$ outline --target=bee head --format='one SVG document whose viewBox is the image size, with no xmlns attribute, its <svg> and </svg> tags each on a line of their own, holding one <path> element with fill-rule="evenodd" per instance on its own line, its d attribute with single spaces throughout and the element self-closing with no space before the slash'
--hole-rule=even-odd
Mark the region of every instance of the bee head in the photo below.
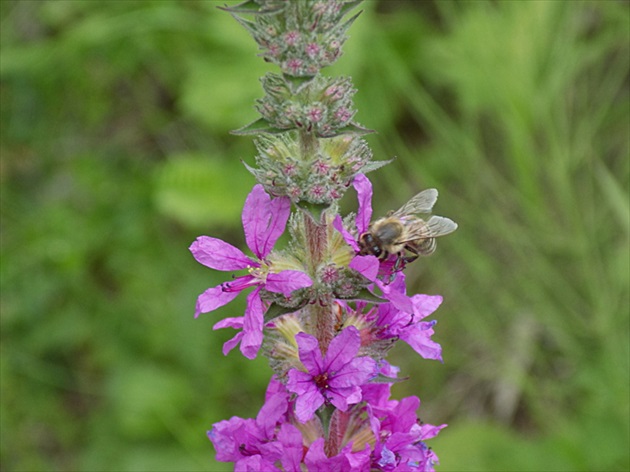
<svg viewBox="0 0 630 472">
<path fill-rule="evenodd" d="M 359 254 L 364 255 L 374 255 L 379 259 L 383 252 L 379 240 L 371 233 L 367 232 L 360 235 L 358 242 L 361 249 Z"/>
</svg>

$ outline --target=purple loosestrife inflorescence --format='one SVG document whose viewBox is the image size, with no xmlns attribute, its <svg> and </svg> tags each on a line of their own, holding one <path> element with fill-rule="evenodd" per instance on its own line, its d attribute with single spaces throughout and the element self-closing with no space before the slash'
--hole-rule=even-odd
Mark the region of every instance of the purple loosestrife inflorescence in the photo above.
<svg viewBox="0 0 630 472">
<path fill-rule="evenodd" d="M 216 448 L 218 461 L 233 462 L 237 471 L 431 471 L 438 460 L 434 452 L 424 443 L 447 425 L 433 426 L 419 421 L 416 412 L 421 402 L 416 396 L 391 400 L 391 386 L 398 381 L 398 369 L 384 359 L 397 340 L 405 341 L 423 358 L 442 360 L 440 345 L 431 339 L 436 321 L 425 321 L 443 301 L 440 295 L 407 295 L 404 265 L 435 249 L 433 237 L 451 232 L 457 226 L 447 218 L 433 217 L 426 221 L 412 215 L 391 215 L 376 222 L 377 230 L 372 219 L 372 184 L 365 175 L 388 162 L 372 162 L 372 153 L 361 136 L 370 131 L 353 121 L 356 112 L 352 100 L 355 90 L 349 77 L 328 78 L 320 70 L 334 62 L 341 54 L 347 30 L 359 14 L 346 18 L 361 1 L 327 0 L 250 0 L 226 9 L 253 35 L 265 60 L 280 67 L 280 74 L 268 73 L 261 81 L 265 95 L 255 105 L 262 118 L 235 132 L 257 136 L 255 165 L 244 164 L 258 181 L 245 201 L 242 217 L 246 243 L 253 256 L 217 238 L 202 235 L 189 248 L 196 260 L 211 269 L 228 272 L 246 271 L 200 294 L 194 316 L 213 311 L 229 303 L 243 290 L 249 289 L 244 316 L 225 318 L 214 323 L 214 329 L 230 327 L 240 331 L 222 347 L 225 355 L 240 343 L 240 351 L 251 360 L 261 351 L 274 371 L 262 408 L 255 419 L 233 418 L 215 423 L 207 435 Z M 357 214 L 341 218 L 337 202 L 352 187 L 358 196 Z M 421 201 L 404 207 L 427 213 L 438 194 L 431 189 Z M 274 247 L 286 229 L 289 241 L 280 248 Z"/>
</svg>

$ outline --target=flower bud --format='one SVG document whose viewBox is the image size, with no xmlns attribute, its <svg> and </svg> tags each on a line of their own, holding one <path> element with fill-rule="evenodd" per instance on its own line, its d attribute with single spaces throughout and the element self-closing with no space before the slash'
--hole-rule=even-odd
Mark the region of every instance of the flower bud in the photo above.
<svg viewBox="0 0 630 472">
<path fill-rule="evenodd" d="M 320 69 L 333 63 L 341 54 L 341 47 L 347 38 L 346 31 L 358 16 L 358 13 L 344 21 L 344 16 L 360 2 L 336 0 L 308 1 L 250 0 L 236 6 L 224 9 L 231 12 L 240 23 L 248 30 L 260 47 L 264 60 L 278 65 L 282 70 L 283 74 L 295 77 L 311 77 L 317 74 Z M 241 13 L 255 14 L 254 20 L 250 21 L 238 16 Z"/>
<path fill-rule="evenodd" d="M 341 134 L 337 131 L 350 125 L 355 112 L 352 100 L 355 91 L 349 77 L 329 77 L 317 76 L 312 80 L 298 87 L 297 91 L 293 91 L 293 85 L 277 74 L 267 74 L 261 79 L 263 87 L 266 93 L 265 97 L 257 101 L 257 110 L 271 127 L 281 130 L 297 129 L 323 137 L 329 137 Z M 297 63 L 288 67 L 298 67 Z"/>
<path fill-rule="evenodd" d="M 320 205 L 329 205 L 342 197 L 356 175 L 371 161 L 372 155 L 365 141 L 357 136 L 345 135 L 320 140 L 317 153 L 301 161 L 299 143 L 295 133 L 283 133 L 272 135 L 261 135 L 256 142 L 258 152 L 256 159 L 257 168 L 248 168 L 269 193 L 275 196 L 288 196 L 294 202 L 303 201 Z"/>
</svg>

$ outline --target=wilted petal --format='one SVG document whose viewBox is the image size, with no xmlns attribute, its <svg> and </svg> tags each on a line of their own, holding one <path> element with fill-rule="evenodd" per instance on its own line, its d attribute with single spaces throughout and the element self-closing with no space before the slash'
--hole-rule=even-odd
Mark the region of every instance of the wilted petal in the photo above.
<svg viewBox="0 0 630 472">
<path fill-rule="evenodd" d="M 308 275 L 303 272 L 294 270 L 286 270 L 278 273 L 269 273 L 266 278 L 265 287 L 266 290 L 277 293 L 282 293 L 283 295 L 288 297 L 293 291 L 312 285 L 312 281 Z"/>
<path fill-rule="evenodd" d="M 195 318 L 196 318 L 202 313 L 207 313 L 227 304 L 235 298 L 239 293 L 238 291 L 230 292 L 224 291 L 221 285 L 207 289 L 199 296 L 196 303 Z"/>
<path fill-rule="evenodd" d="M 199 236 L 192 244 L 189 249 L 197 261 L 202 264 L 213 269 L 223 271 L 231 271 L 244 269 L 252 265 L 253 261 L 249 258 L 239 249 L 219 239 L 206 236 Z"/>
<path fill-rule="evenodd" d="M 272 201 L 270 196 L 265 192 L 262 185 L 258 184 L 254 186 L 247 198 L 243 209 L 242 218 L 243 226 L 247 245 L 258 258 L 262 259 L 269 254 L 275 243 L 279 237 L 284 231 L 290 212 L 290 200 L 286 197 L 277 198 Z"/>
<path fill-rule="evenodd" d="M 359 234 L 366 232 L 368 230 L 372 216 L 372 209 L 371 202 L 373 193 L 371 181 L 363 174 L 357 174 L 353 181 L 353 186 L 357 192 L 358 202 L 358 208 L 356 220 L 356 224 Z"/>
</svg>

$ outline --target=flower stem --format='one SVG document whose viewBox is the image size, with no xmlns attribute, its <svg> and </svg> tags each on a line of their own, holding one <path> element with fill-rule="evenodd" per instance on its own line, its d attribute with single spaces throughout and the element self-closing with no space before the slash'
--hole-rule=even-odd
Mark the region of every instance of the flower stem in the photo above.
<svg viewBox="0 0 630 472">
<path fill-rule="evenodd" d="M 327 439 L 325 443 L 325 452 L 328 457 L 332 457 L 336 456 L 339 452 L 342 438 L 341 430 L 340 411 L 335 409 L 331 414 L 330 421 L 328 427 L 328 435 Z"/>
<path fill-rule="evenodd" d="M 331 293 L 320 291 L 317 300 L 309 306 L 310 318 L 315 330 L 315 335 L 319 342 L 321 350 L 325 354 L 331 341 L 334 336 L 334 318 L 332 310 L 332 306 L 333 298 Z M 310 268 L 313 279 L 317 280 L 316 276 L 320 264 L 325 260 L 328 244 L 328 229 L 325 223 L 325 216 L 322 214 L 322 220 L 318 223 L 309 215 L 304 215 L 306 240 Z"/>
</svg>

